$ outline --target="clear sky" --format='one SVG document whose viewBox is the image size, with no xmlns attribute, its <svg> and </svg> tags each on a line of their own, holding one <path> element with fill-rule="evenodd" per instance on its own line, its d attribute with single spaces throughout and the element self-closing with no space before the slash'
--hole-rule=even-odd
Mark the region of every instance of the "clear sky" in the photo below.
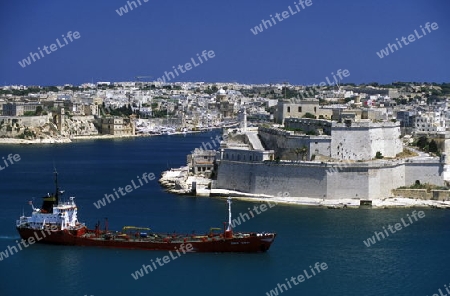
<svg viewBox="0 0 450 296">
<path fill-rule="evenodd" d="M 346 69 L 351 73 L 342 82 L 366 83 L 371 82 L 387 83 L 399 81 L 450 82 L 450 0 L 311 0 L 310 6 L 299 4 L 298 0 L 263 1 L 259 0 L 228 0 L 224 1 L 196 0 L 171 1 L 134 0 L 137 6 L 131 10 L 126 0 L 93 1 L 83 0 L 72 1 L 62 0 L 20 0 L 16 1 L 0 1 L 0 84 L 49 85 L 74 84 L 102 81 L 134 81 L 136 76 L 152 76 L 156 79 L 180 64 L 184 65 L 194 59 L 198 65 L 181 73 L 170 81 L 236 82 L 247 83 L 277 83 L 287 81 L 293 84 L 318 84 L 340 69 Z M 205 51 L 214 51 L 214 57 L 200 65 L 197 55 Z M 398 50 L 394 48 L 382 59 L 376 54 L 389 44 L 397 44 Z M 262 24 L 262 20 L 266 21 L 267 30 L 263 25 L 262 31 L 255 35 L 251 29 Z M 78 39 L 63 41 L 69 32 L 79 32 Z M 429 32 L 424 27 L 436 21 L 438 28 Z M 121 16 L 115 11 L 126 5 L 129 11 Z M 23 67 L 18 62 L 29 57 L 30 64 Z M 401 42 L 402 48 L 396 42 L 404 36 L 408 46 Z M 410 34 L 416 35 L 411 43 L 407 39 Z M 33 62 L 29 52 L 35 53 Z M 57 37 L 62 46 L 57 45 Z M 42 49 L 46 45 L 48 53 Z M 271 19 L 272 14 L 276 24 Z"/>
</svg>

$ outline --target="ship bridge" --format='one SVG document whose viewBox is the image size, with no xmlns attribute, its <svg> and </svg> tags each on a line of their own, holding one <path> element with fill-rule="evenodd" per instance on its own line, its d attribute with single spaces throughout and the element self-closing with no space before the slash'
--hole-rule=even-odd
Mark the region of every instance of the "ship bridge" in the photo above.
<svg viewBox="0 0 450 296">
<path fill-rule="evenodd" d="M 22 226 L 26 226 L 30 228 L 37 229 L 42 229 L 56 225 L 58 229 L 62 230 L 67 229 L 73 229 L 80 225 L 77 218 L 77 207 L 74 201 L 75 197 L 70 197 L 70 202 L 60 203 L 58 205 L 54 205 L 52 213 L 48 213 L 39 208 L 35 208 L 31 203 L 33 210 L 31 217 L 27 217 L 23 216 L 17 222 L 18 227 Z"/>
</svg>

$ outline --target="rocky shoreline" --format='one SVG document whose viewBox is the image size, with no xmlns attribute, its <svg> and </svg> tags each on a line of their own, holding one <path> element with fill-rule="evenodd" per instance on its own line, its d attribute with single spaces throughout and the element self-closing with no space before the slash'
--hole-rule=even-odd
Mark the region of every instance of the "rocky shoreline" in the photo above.
<svg viewBox="0 0 450 296">
<path fill-rule="evenodd" d="M 61 138 L 51 138 L 35 139 L 31 140 L 14 138 L 0 138 L 0 144 L 46 144 L 65 143 L 69 143 L 73 142 L 68 138 L 63 137 Z"/>
<path fill-rule="evenodd" d="M 0 145 L 3 144 L 44 144 L 67 143 L 72 143 L 78 140 L 84 140 L 107 139 L 116 139 L 125 138 L 142 137 L 153 136 L 151 135 L 87 135 L 83 136 L 63 137 L 53 138 L 53 137 L 38 139 L 28 140 L 30 139 L 7 138 L 0 138 Z"/>
<path fill-rule="evenodd" d="M 73 141 L 82 140 L 107 139 L 133 138 L 136 137 L 146 137 L 161 136 L 156 134 L 136 134 L 134 135 L 82 135 L 67 137 L 48 137 L 39 139 L 35 139 L 29 140 L 31 139 L 9 138 L 0 138 L 0 145 L 3 144 L 44 144 L 67 143 L 72 143 Z M 193 133 L 201 133 L 207 130 L 203 130 L 201 131 L 177 132 L 170 134 L 173 135 L 183 135 Z"/>
</svg>

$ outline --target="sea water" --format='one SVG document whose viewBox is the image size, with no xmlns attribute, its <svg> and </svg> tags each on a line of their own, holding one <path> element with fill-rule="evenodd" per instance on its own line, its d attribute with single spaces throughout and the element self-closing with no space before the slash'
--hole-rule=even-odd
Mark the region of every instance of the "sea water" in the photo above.
<svg viewBox="0 0 450 296">
<path fill-rule="evenodd" d="M 34 244 L 19 251 L 16 242 L 20 240 L 15 228 L 16 219 L 23 213 L 31 215 L 30 199 L 38 207 L 44 195 L 54 192 L 54 167 L 58 172 L 60 189 L 65 191 L 63 200 L 75 195 L 79 219 L 91 228 L 98 222 L 103 229 L 107 217 L 110 229 L 119 230 L 124 226 L 150 227 L 154 232 L 205 233 L 212 227 L 223 227 L 222 223 L 228 219 L 227 206 L 225 199 L 181 196 L 166 193 L 157 181 L 163 170 L 186 165 L 186 155 L 217 134 L 207 133 L 124 139 L 78 141 L 70 144 L 46 145 L 0 145 L 0 158 L 19 153 L 21 159 L 0 172 L 0 253 L 9 253 L 0 260 L 0 295 L 96 295 L 278 295 L 404 295 L 419 295 L 448 294 L 445 289 L 450 283 L 450 211 L 433 209 L 330 209 L 278 204 L 236 226 L 235 231 L 273 231 L 278 235 L 269 252 L 257 254 L 223 253 L 199 253 L 183 254 L 136 279 L 131 274 L 165 256 L 169 252 L 58 246 Z M 154 173 L 157 178 L 98 209 L 94 206 L 94 202 L 142 177 L 143 173 Z M 412 215 L 414 210 L 423 211 L 425 216 L 398 231 L 385 233 L 383 239 L 379 233 Z M 249 211 L 256 203 L 234 200 L 232 206 L 233 218 Z M 377 232 L 376 243 L 369 246 L 363 243 Z M 324 262 L 328 268 L 319 269 Z"/>
</svg>

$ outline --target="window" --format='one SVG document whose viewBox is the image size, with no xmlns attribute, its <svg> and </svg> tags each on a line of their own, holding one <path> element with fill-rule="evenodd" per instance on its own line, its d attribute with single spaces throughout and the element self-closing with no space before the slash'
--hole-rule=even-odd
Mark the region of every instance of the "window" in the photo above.
<svg viewBox="0 0 450 296">
<path fill-rule="evenodd" d="M 287 109 L 287 113 L 290 113 L 290 107 L 288 105 Z"/>
<path fill-rule="evenodd" d="M 302 107 L 300 105 L 298 108 L 298 112 L 302 112 Z"/>
<path fill-rule="evenodd" d="M 314 107 L 314 112 L 316 113 L 317 112 L 316 109 L 318 108 Z"/>
</svg>

